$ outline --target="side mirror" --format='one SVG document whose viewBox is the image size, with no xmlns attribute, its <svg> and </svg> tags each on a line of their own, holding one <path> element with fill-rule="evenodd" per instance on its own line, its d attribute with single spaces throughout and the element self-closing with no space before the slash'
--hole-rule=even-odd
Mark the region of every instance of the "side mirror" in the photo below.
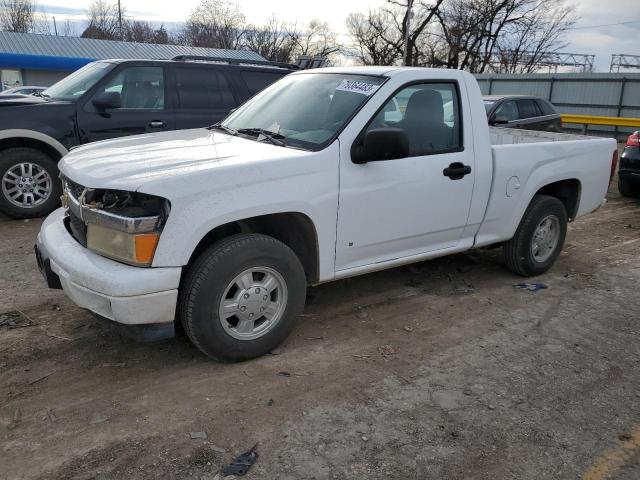
<svg viewBox="0 0 640 480">
<path fill-rule="evenodd" d="M 121 107 L 121 97 L 120 93 L 116 92 L 106 92 L 106 91 L 99 94 L 92 99 L 92 103 L 98 110 L 103 111 L 110 109 L 116 109 Z"/>
<path fill-rule="evenodd" d="M 352 149 L 352 162 L 358 164 L 362 164 L 373 161 L 382 161 L 403 158 L 409 156 L 409 140 L 405 130 L 398 128 L 379 128 L 370 130 L 366 133 L 362 145 L 355 145 Z"/>
<path fill-rule="evenodd" d="M 490 121 L 490 124 L 505 124 L 509 123 L 509 121 L 507 117 L 501 116 L 493 116 Z"/>
</svg>

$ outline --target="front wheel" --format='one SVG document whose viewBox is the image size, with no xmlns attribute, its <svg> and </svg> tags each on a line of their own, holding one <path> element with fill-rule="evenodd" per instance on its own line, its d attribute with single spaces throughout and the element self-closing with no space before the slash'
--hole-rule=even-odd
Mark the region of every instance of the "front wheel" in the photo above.
<svg viewBox="0 0 640 480">
<path fill-rule="evenodd" d="M 269 236 L 258 234 L 243 234 L 233 236 L 213 245 L 203 252 L 188 271 L 180 293 L 178 316 L 191 342 L 207 355 L 215 359 L 230 361 L 240 361 L 260 356 L 272 350 L 286 338 L 292 330 L 303 308 L 306 294 L 306 277 L 301 263 L 293 251 L 283 243 Z"/>
<path fill-rule="evenodd" d="M 512 239 L 504 244 L 503 248 L 506 265 L 512 272 L 524 276 L 534 276 L 546 272 L 555 262 L 561 251 L 566 237 L 567 227 L 567 212 L 562 202 L 554 197 L 543 195 L 536 195 L 533 199 L 525 212 L 516 232 Z"/>
<path fill-rule="evenodd" d="M 55 161 L 46 154 L 36 149 L 25 147 L 13 147 L 0 152 L 0 211 L 13 218 L 32 218 L 44 216 L 51 212 L 59 205 L 62 192 L 61 182 L 58 177 L 58 169 Z"/>
</svg>

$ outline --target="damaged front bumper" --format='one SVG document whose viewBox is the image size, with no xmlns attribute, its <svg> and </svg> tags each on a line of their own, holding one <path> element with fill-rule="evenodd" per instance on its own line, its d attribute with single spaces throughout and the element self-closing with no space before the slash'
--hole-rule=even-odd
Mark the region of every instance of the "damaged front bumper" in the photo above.
<svg viewBox="0 0 640 480">
<path fill-rule="evenodd" d="M 103 257 L 82 246 L 72 237 L 64 223 L 65 213 L 61 207 L 46 218 L 37 239 L 36 250 L 38 264 L 50 288 L 62 288 L 67 296 L 79 306 L 85 308 L 102 317 L 126 325 L 165 324 L 174 322 L 181 271 L 181 267 L 142 268 L 123 264 Z"/>
</svg>

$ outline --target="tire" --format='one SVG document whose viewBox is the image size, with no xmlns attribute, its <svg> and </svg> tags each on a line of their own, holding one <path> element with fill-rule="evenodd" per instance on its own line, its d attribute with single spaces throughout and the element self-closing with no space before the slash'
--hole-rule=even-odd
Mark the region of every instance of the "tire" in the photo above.
<svg viewBox="0 0 640 480">
<path fill-rule="evenodd" d="M 554 197 L 543 195 L 536 195 L 526 210 L 513 238 L 504 244 L 503 249 L 506 265 L 512 272 L 526 277 L 539 275 L 547 271 L 555 262 L 561 251 L 566 237 L 567 227 L 567 212 L 562 202 Z M 543 223 L 554 226 L 547 231 L 555 231 L 558 237 L 554 243 L 550 239 L 556 235 L 549 233 L 549 237 L 543 237 L 542 244 L 547 246 L 542 248 L 539 243 L 534 243 L 534 234 L 538 231 L 539 226 L 544 231 Z"/>
<path fill-rule="evenodd" d="M 637 196 L 638 190 L 628 179 L 620 178 L 619 176 L 618 185 L 618 189 L 620 193 L 623 197 L 633 197 Z"/>
<path fill-rule="evenodd" d="M 293 329 L 304 306 L 307 285 L 304 269 L 296 254 L 285 244 L 271 237 L 260 234 L 240 234 L 227 238 L 207 248 L 189 268 L 179 293 L 178 318 L 191 342 L 204 353 L 213 359 L 225 361 L 242 361 L 266 354 L 286 339 Z M 276 286 L 265 295 L 265 287 L 261 284 L 268 278 Z M 221 311 L 223 304 L 228 305 L 233 313 L 225 319 Z"/>
<path fill-rule="evenodd" d="M 36 149 L 25 147 L 13 147 L 0 152 L 0 211 L 13 218 L 19 219 L 41 217 L 51 213 L 60 203 L 62 188 L 56 161 L 43 152 Z"/>
</svg>

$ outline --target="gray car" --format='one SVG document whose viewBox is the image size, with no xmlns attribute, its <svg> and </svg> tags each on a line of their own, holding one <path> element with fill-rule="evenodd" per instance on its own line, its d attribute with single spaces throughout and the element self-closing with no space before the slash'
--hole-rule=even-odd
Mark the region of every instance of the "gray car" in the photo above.
<svg viewBox="0 0 640 480">
<path fill-rule="evenodd" d="M 515 95 L 492 95 L 483 97 L 485 107 L 489 124 L 493 126 L 512 128 L 519 128 L 531 130 L 538 130 L 556 132 L 561 132 L 561 118 L 559 113 L 555 109 L 551 103 L 544 99 L 535 96 Z"/>
</svg>

